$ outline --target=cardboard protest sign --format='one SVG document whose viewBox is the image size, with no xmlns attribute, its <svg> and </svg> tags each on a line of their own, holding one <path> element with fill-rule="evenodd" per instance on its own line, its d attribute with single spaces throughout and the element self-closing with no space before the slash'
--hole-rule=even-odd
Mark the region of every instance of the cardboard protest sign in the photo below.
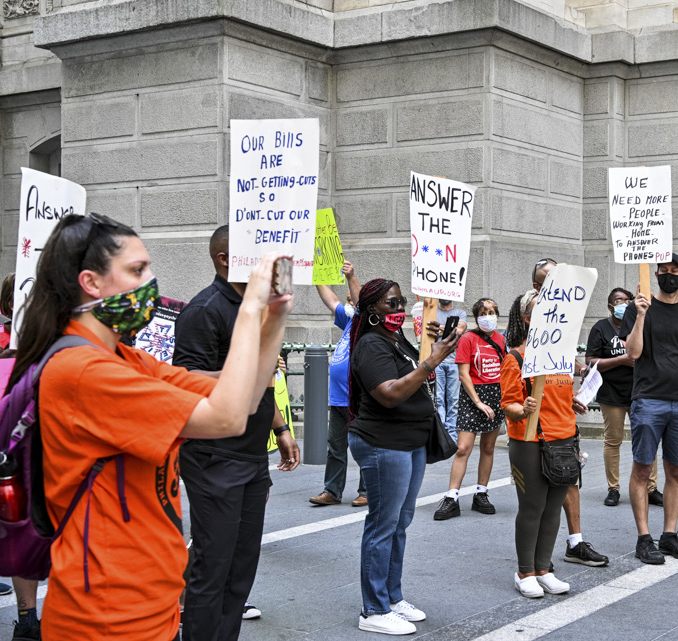
<svg viewBox="0 0 678 641">
<path fill-rule="evenodd" d="M 151 323 L 137 334 L 135 342 L 135 347 L 149 353 L 158 360 L 172 364 L 175 342 L 175 327 L 177 317 L 187 304 L 183 301 L 161 296 L 155 315 Z"/>
<path fill-rule="evenodd" d="M 412 172 L 410 192 L 410 222 L 412 238 L 412 274 L 411 291 L 425 297 L 463 301 L 470 250 L 471 232 L 475 187 L 451 180 L 418 174 Z"/>
<path fill-rule="evenodd" d="M 531 321 L 527 339 L 522 372 L 523 378 L 554 374 L 573 374 L 577 345 L 582 323 L 597 279 L 597 270 L 590 268 L 567 265 L 556 265 L 550 270 L 537 298 L 531 317 Z"/>
<path fill-rule="evenodd" d="M 233 282 L 247 282 L 253 268 L 264 254 L 277 249 L 294 256 L 293 283 L 311 285 L 313 281 L 313 256 L 315 241 L 319 162 L 319 119 L 290 119 L 286 120 L 231 120 L 230 230 L 229 247 L 229 280 Z"/>
<path fill-rule="evenodd" d="M 22 168 L 22 178 L 20 200 L 20 215 L 14 298 L 14 311 L 11 344 L 11 348 L 16 348 L 20 331 L 22 316 L 22 308 L 32 288 L 36 273 L 39 256 L 52 231 L 60 219 L 67 215 L 77 214 L 84 215 L 86 204 L 86 191 L 82 186 L 64 179 L 27 168 Z"/>
<path fill-rule="evenodd" d="M 291 408 L 285 374 L 279 369 L 277 369 L 274 376 L 275 380 L 274 393 L 276 404 L 287 424 L 290 428 L 291 435 L 294 439 L 294 430 L 292 421 Z M 268 452 L 274 451 L 277 447 L 277 440 L 271 429 L 267 447 Z"/>
<path fill-rule="evenodd" d="M 328 208 L 316 211 L 316 231 L 313 270 L 313 285 L 345 285 L 345 277 L 341 271 L 344 261 L 344 257 L 340 239 L 334 217 L 332 209 Z"/>
<path fill-rule="evenodd" d="M 615 263 L 659 263 L 671 260 L 673 233 L 672 235 L 671 166 L 658 166 L 655 167 L 609 168 L 609 191 L 610 217 Z"/>
</svg>

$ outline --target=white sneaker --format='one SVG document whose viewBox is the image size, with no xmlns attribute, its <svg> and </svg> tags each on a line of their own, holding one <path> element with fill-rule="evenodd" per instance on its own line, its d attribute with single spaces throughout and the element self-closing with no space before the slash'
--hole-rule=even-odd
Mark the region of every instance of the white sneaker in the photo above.
<svg viewBox="0 0 678 641">
<path fill-rule="evenodd" d="M 393 635 L 404 635 L 411 634 L 416 632 L 416 626 L 395 612 L 392 611 L 385 614 L 375 614 L 367 616 L 362 613 L 359 619 L 359 629 L 361 630 Z"/>
<path fill-rule="evenodd" d="M 569 584 L 558 579 L 550 572 L 544 575 L 536 577 L 537 581 L 544 591 L 550 594 L 561 594 L 569 592 L 570 588 Z"/>
<path fill-rule="evenodd" d="M 537 580 L 537 577 L 533 576 L 529 576 L 524 579 L 520 579 L 518 573 L 515 573 L 514 578 L 514 584 L 516 589 L 524 596 L 528 598 L 538 598 L 544 596 L 544 590 Z"/>
<path fill-rule="evenodd" d="M 408 621 L 413 622 L 418 622 L 426 619 L 426 614 L 422 611 L 403 599 L 396 604 L 390 604 L 393 612 L 403 617 Z"/>
<path fill-rule="evenodd" d="M 243 609 L 242 619 L 246 620 L 260 618 L 262 614 L 260 609 L 248 602 L 246 602 Z"/>
</svg>

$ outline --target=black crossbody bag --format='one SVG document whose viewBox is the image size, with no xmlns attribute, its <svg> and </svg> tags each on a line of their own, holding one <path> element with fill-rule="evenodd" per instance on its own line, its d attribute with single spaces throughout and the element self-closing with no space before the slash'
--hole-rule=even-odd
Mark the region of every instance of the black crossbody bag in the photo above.
<svg viewBox="0 0 678 641">
<path fill-rule="evenodd" d="M 578 485 L 581 489 L 582 483 L 581 465 L 579 458 L 579 431 L 577 426 L 574 440 L 572 444 L 564 445 L 555 445 L 546 441 L 540 422 L 538 422 L 537 431 L 540 448 L 542 475 L 551 486 L 563 486 Z M 523 359 L 519 352 L 511 350 L 510 354 L 512 354 L 522 370 Z M 528 394 L 532 394 L 532 384 L 529 377 L 524 379 Z"/>
</svg>

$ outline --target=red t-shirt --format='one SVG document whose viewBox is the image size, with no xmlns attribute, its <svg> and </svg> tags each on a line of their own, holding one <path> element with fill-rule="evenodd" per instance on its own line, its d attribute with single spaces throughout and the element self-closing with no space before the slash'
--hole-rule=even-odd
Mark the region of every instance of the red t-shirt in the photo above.
<svg viewBox="0 0 678 641">
<path fill-rule="evenodd" d="M 474 332 L 467 332 L 460 338 L 456 352 L 456 364 L 470 364 L 470 376 L 474 385 L 482 385 L 500 382 L 500 376 L 501 360 L 495 348 L 486 342 Z M 496 331 L 490 337 L 501 349 L 505 350 L 505 338 Z"/>
<path fill-rule="evenodd" d="M 60 351 L 48 362 L 41 377 L 39 396 L 46 502 L 53 525 L 59 524 L 80 483 L 98 458 L 125 453 L 125 488 L 131 521 L 124 523 L 117 490 L 115 461 L 108 462 L 95 480 L 91 496 L 89 542 L 89 577 L 92 591 L 85 592 L 83 564 L 83 530 L 87 500 L 83 496 L 61 535 L 51 547 L 52 568 L 42 618 L 42 638 L 46 641 L 63 641 L 67 639 L 146 641 L 168 641 L 176 636 L 179 626 L 178 599 L 183 588 L 187 554 L 181 528 L 178 449 L 180 432 L 200 400 L 211 392 L 217 380 L 162 363 L 140 350 L 119 345 L 115 353 L 82 325 L 72 320 L 64 334 L 80 334 L 98 347 L 84 346 Z"/>
</svg>

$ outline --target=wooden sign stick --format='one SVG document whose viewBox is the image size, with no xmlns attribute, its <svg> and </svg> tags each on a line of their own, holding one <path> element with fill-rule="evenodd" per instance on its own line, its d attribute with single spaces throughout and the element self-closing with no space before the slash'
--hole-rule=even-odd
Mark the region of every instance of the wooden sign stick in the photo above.
<svg viewBox="0 0 678 641">
<path fill-rule="evenodd" d="M 546 375 L 540 375 L 535 377 L 534 377 L 531 397 L 536 399 L 537 405 L 535 412 L 529 415 L 524 437 L 524 441 L 531 441 L 536 437 L 538 420 L 542 401 L 545 383 Z"/>
<path fill-rule="evenodd" d="M 640 263 L 639 266 L 639 271 L 640 293 L 644 294 L 649 300 L 651 297 L 651 280 L 650 267 L 649 263 Z"/>
<path fill-rule="evenodd" d="M 429 336 L 427 330 L 427 326 L 428 322 L 437 320 L 438 298 L 425 298 L 423 299 L 424 305 L 422 315 L 422 325 L 420 349 L 420 357 L 419 362 L 421 363 L 429 357 L 431 353 L 431 346 L 435 339 Z"/>
</svg>

